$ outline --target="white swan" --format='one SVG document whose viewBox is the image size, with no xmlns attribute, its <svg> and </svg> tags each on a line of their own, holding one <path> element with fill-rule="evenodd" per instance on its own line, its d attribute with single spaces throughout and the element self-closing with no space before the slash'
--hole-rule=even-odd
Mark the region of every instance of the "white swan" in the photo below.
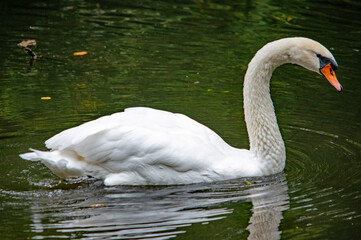
<svg viewBox="0 0 361 240">
<path fill-rule="evenodd" d="M 317 42 L 307 38 L 285 38 L 267 44 L 257 52 L 249 64 L 245 77 L 243 90 L 245 118 L 250 142 L 250 150 L 234 148 L 226 143 L 214 131 L 184 115 L 143 107 L 129 108 L 122 112 L 102 117 L 98 119 L 64 131 L 46 141 L 46 145 L 51 151 L 38 151 L 31 148 L 32 152 L 19 155 L 25 160 L 40 160 L 54 173 L 62 178 L 66 178 L 82 176 L 92 176 L 104 180 L 105 185 L 185 184 L 229 179 L 250 176 L 260 176 L 273 174 L 283 171 L 285 164 L 285 148 L 277 122 L 269 90 L 269 84 L 272 73 L 278 66 L 287 63 L 297 64 L 307 69 L 324 75 L 327 79 L 339 92 L 343 89 L 337 80 L 334 71 L 338 66 L 333 56 L 327 49 Z"/>
</svg>

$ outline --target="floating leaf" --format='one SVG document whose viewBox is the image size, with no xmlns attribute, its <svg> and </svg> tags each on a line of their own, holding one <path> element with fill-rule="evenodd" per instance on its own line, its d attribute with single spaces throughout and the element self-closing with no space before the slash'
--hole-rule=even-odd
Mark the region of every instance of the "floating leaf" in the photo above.
<svg viewBox="0 0 361 240">
<path fill-rule="evenodd" d="M 89 206 L 93 207 L 97 207 L 104 206 L 104 204 L 102 203 L 98 203 L 96 204 L 92 204 Z"/>
<path fill-rule="evenodd" d="M 251 185 L 251 182 L 247 181 L 245 181 L 246 186 L 247 185 Z"/>
<path fill-rule="evenodd" d="M 88 54 L 86 51 L 82 51 L 80 52 L 74 52 L 73 55 L 76 56 L 80 56 Z"/>
<path fill-rule="evenodd" d="M 50 100 L 52 98 L 50 97 L 41 97 L 42 100 Z"/>
<path fill-rule="evenodd" d="M 18 46 L 24 47 L 25 48 L 29 46 L 35 46 L 36 44 L 36 40 L 24 40 L 20 43 L 18 43 Z"/>
<path fill-rule="evenodd" d="M 212 91 L 212 89 L 207 89 L 208 92 Z"/>
<path fill-rule="evenodd" d="M 275 12 L 271 15 L 272 17 L 273 18 L 281 22 L 288 24 L 293 21 L 294 18 L 291 16 L 289 16 L 283 13 L 279 12 Z"/>
<path fill-rule="evenodd" d="M 229 93 L 230 91 L 229 90 L 225 90 L 225 91 L 222 92 L 224 93 Z"/>
<path fill-rule="evenodd" d="M 38 58 L 37 57 L 36 53 L 31 49 L 27 46 L 36 46 L 36 40 L 25 40 L 23 41 L 19 43 L 18 42 L 18 46 L 23 47 L 24 49 L 28 54 L 29 55 L 34 59 Z"/>
</svg>

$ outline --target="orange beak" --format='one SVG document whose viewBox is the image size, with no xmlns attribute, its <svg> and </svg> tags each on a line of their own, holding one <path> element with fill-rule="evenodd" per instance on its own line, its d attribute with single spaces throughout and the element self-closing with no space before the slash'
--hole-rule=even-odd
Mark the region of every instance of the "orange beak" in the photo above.
<svg viewBox="0 0 361 240">
<path fill-rule="evenodd" d="M 342 91 L 342 87 L 340 83 L 339 83 L 337 79 L 334 71 L 331 66 L 331 63 L 328 64 L 324 66 L 324 67 L 320 69 L 320 71 L 325 78 L 326 76 L 326 78 L 331 84 L 333 86 L 340 92 Z"/>
</svg>

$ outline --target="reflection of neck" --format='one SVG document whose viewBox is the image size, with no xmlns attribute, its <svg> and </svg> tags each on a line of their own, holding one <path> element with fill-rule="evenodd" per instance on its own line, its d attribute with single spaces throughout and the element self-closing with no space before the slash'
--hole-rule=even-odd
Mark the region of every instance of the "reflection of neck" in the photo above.
<svg viewBox="0 0 361 240">
<path fill-rule="evenodd" d="M 264 172 L 265 175 L 273 174 L 283 170 L 285 163 L 285 146 L 278 126 L 273 104 L 270 95 L 270 80 L 274 69 L 284 62 L 278 61 L 278 59 L 282 58 L 284 50 L 281 48 L 276 50 L 266 45 L 266 46 L 259 50 L 255 56 L 249 64 L 248 69 L 245 76 L 243 93 L 244 97 L 244 104 L 245 118 L 250 144 L 250 151 L 259 159 L 264 162 L 265 169 Z"/>
<path fill-rule="evenodd" d="M 282 211 L 289 209 L 288 202 L 289 204 L 287 190 L 288 190 L 287 183 L 284 179 L 284 181 L 275 183 L 274 185 L 264 186 L 254 190 L 251 194 L 252 206 L 253 204 L 252 211 L 253 213 L 249 221 L 249 225 L 247 228 L 250 233 L 248 240 L 257 240 L 264 239 L 273 240 L 280 239 L 281 231 L 278 230 L 282 217 Z"/>
</svg>

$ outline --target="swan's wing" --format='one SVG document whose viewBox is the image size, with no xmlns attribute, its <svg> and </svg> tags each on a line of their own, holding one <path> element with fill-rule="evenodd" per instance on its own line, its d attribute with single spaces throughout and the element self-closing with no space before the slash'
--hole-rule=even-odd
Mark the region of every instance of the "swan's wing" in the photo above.
<svg viewBox="0 0 361 240">
<path fill-rule="evenodd" d="M 100 164 L 104 167 L 116 172 L 147 165 L 162 165 L 183 171 L 200 168 L 205 166 L 212 159 L 218 156 L 229 147 L 217 134 L 208 128 L 184 115 L 148 108 L 130 108 L 123 112 L 103 117 L 98 119 L 60 133 L 47 141 L 46 142 L 47 147 L 55 150 L 75 152 L 80 158 L 85 160 L 94 164 Z"/>
<path fill-rule="evenodd" d="M 162 131 L 169 130 L 179 131 L 200 137 L 201 138 L 205 138 L 210 141 L 215 141 L 215 143 L 224 142 L 214 131 L 190 118 L 182 114 L 175 113 L 143 107 L 135 107 L 133 108 L 128 108 L 121 112 L 106 116 L 101 117 L 95 120 L 87 122 L 81 125 L 63 131 L 49 139 L 45 143 L 47 148 L 61 150 L 73 145 L 78 144 L 87 138 L 105 131 L 117 128 L 118 127 L 128 127 L 126 126 L 140 127 Z"/>
<path fill-rule="evenodd" d="M 62 150 L 67 148 L 70 146 L 75 145 L 81 142 L 88 137 L 108 129 L 111 129 L 118 125 L 117 119 L 124 113 L 114 113 L 116 114 L 101 117 L 95 120 L 87 122 L 81 125 L 63 131 L 49 139 L 45 143 L 47 148 L 54 150 Z"/>
</svg>

